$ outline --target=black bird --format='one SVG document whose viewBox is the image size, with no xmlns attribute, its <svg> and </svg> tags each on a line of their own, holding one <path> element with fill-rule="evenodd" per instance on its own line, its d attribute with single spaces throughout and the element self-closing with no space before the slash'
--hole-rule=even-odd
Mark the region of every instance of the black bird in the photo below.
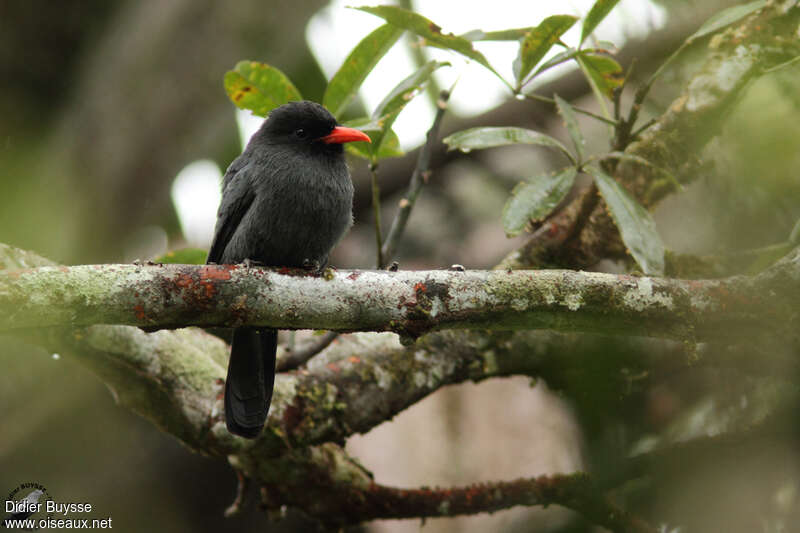
<svg viewBox="0 0 800 533">
<path fill-rule="evenodd" d="M 353 187 L 343 153 L 342 143 L 371 140 L 363 132 L 337 125 L 335 118 L 321 105 L 309 101 L 289 102 L 273 110 L 260 128 L 252 137 L 243 153 L 232 162 L 224 176 L 215 232 L 207 263 L 230 264 L 250 261 L 267 266 L 306 267 L 313 264 L 320 270 L 327 265 L 329 252 L 351 226 Z M 225 390 L 225 412 L 227 429 L 232 433 L 249 438 L 257 438 L 267 417 L 274 383 L 277 330 L 244 327 L 234 329 Z"/>
</svg>

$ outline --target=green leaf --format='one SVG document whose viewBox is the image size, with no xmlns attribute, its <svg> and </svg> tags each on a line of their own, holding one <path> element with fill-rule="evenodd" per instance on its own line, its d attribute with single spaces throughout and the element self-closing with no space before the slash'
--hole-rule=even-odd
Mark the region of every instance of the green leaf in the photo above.
<svg viewBox="0 0 800 533">
<path fill-rule="evenodd" d="M 585 141 L 578 124 L 576 115 L 571 105 L 556 94 L 554 97 L 559 112 L 564 119 L 567 130 L 572 140 L 576 150 L 578 163 L 581 163 L 584 159 L 584 151 Z"/>
<path fill-rule="evenodd" d="M 345 126 L 357 128 L 365 132 L 374 141 L 370 144 L 364 143 L 346 143 L 345 150 L 352 155 L 369 160 L 373 159 L 373 145 L 375 145 L 376 133 L 380 133 L 381 129 L 377 123 L 372 121 L 368 116 L 345 122 Z M 394 130 L 390 129 L 383 133 L 383 139 L 374 156 L 377 160 L 394 157 L 399 157 L 405 155 L 400 146 L 399 140 Z"/>
<path fill-rule="evenodd" d="M 621 87 L 624 81 L 623 70 L 617 61 L 610 57 L 596 54 L 580 53 L 579 56 L 582 62 L 586 72 L 591 78 L 597 88 L 605 95 L 610 98 L 613 96 L 613 90 L 618 87 Z"/>
<path fill-rule="evenodd" d="M 239 108 L 251 110 L 255 115 L 264 117 L 273 109 L 290 101 L 302 100 L 301 94 L 287 77 L 278 69 L 269 65 L 253 61 L 240 61 L 233 70 L 227 72 L 224 77 L 224 85 L 226 92 L 233 103 Z"/>
<path fill-rule="evenodd" d="M 527 225 L 532 220 L 540 220 L 549 214 L 564 198 L 570 190 L 577 174 L 575 167 L 569 167 L 554 175 L 549 174 L 536 177 L 530 182 L 518 184 L 514 189 L 511 197 L 504 207 L 502 215 L 503 225 L 507 234 L 511 236 L 518 235 Z"/>
<path fill-rule="evenodd" d="M 521 87 L 526 77 L 558 40 L 562 34 L 568 30 L 578 18 L 570 15 L 553 15 L 545 19 L 535 28 L 528 33 L 521 44 L 518 58 L 519 69 L 516 74 L 517 88 Z"/>
<path fill-rule="evenodd" d="M 706 35 L 713 33 L 726 26 L 733 23 L 754 12 L 760 9 L 766 5 L 766 0 L 756 0 L 746 4 L 736 5 L 723 10 L 713 15 L 693 34 L 686 41 L 690 42 Z"/>
<path fill-rule="evenodd" d="M 207 250 L 196 248 L 185 248 L 171 251 L 170 251 L 163 255 L 152 260 L 153 263 L 168 264 L 191 264 L 196 265 L 205 264 L 208 254 Z"/>
<path fill-rule="evenodd" d="M 350 53 L 342 65 L 330 81 L 323 97 L 323 104 L 335 117 L 340 118 L 350 102 L 356 95 L 362 83 L 379 61 L 397 41 L 404 31 L 400 28 L 387 24 L 375 30 L 364 38 Z"/>
<path fill-rule="evenodd" d="M 390 130 L 384 134 L 383 139 L 376 153 L 371 150 L 370 145 L 365 143 L 346 143 L 345 150 L 352 155 L 369 160 L 378 160 L 402 156 L 406 154 L 400 147 L 399 140 L 394 130 Z"/>
<path fill-rule="evenodd" d="M 576 163 L 575 159 L 566 147 L 556 139 L 548 135 L 532 130 L 515 127 L 477 127 L 456 132 L 445 138 L 443 142 L 448 145 L 449 150 L 457 149 L 466 152 L 475 149 L 481 149 L 518 144 L 527 144 L 554 147 L 561 151 L 571 162 Z"/>
<path fill-rule="evenodd" d="M 523 38 L 534 28 L 532 27 L 525 27 L 527 28 L 522 28 L 485 32 L 481 30 L 473 30 L 461 35 L 460 37 L 473 41 L 516 41 Z"/>
<path fill-rule="evenodd" d="M 616 5 L 619 0 L 597 0 L 591 9 L 583 23 L 580 44 L 582 44 L 585 40 Z"/>
<path fill-rule="evenodd" d="M 372 121 L 376 123 L 379 129 L 372 137 L 372 153 L 378 154 L 385 134 L 391 127 L 398 115 L 413 98 L 422 91 L 422 89 L 436 69 L 450 64 L 446 62 L 439 62 L 434 60 L 427 63 L 402 81 L 392 90 L 376 108 L 372 115 Z"/>
<path fill-rule="evenodd" d="M 455 51 L 477 62 L 487 68 L 499 78 L 506 82 L 495 70 L 481 53 L 473 48 L 472 42 L 466 38 L 457 36 L 451 33 L 446 34 L 442 33 L 442 28 L 430 20 L 416 13 L 395 6 L 386 5 L 370 7 L 357 7 L 356 9 L 378 16 L 394 26 L 407 30 L 425 39 L 427 44 Z"/>
<path fill-rule="evenodd" d="M 624 244 L 644 273 L 650 275 L 662 275 L 664 270 L 664 246 L 656 230 L 654 220 L 648 211 L 640 204 L 620 185 L 611 177 L 598 168 L 590 165 L 587 170 L 594 178 L 595 182 L 609 209 L 610 214 L 618 228 Z"/>
</svg>

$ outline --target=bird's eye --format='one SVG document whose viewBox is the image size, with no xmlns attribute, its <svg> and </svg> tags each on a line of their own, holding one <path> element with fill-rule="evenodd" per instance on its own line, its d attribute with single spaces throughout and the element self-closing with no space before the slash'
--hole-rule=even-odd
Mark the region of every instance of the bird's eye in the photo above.
<svg viewBox="0 0 800 533">
<path fill-rule="evenodd" d="M 307 132 L 303 129 L 301 128 L 296 130 L 295 131 L 294 133 L 297 138 L 302 139 L 306 139 L 308 136 Z"/>
</svg>

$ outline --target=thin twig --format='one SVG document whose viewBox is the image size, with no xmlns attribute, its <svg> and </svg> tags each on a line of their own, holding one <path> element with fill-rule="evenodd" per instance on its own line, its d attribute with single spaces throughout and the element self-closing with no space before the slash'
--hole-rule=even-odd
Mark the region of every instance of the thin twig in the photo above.
<svg viewBox="0 0 800 533">
<path fill-rule="evenodd" d="M 371 179 L 372 201 L 376 241 L 376 246 L 377 262 L 378 268 L 382 268 L 384 261 L 383 256 L 380 206 L 380 190 L 377 179 L 377 163 L 373 160 L 369 165 Z"/>
<path fill-rule="evenodd" d="M 358 521 L 387 518 L 419 518 L 467 515 L 501 510 L 520 505 L 524 506 L 558 504 L 576 511 L 589 521 L 616 532 L 635 533 L 655 533 L 656 529 L 644 521 L 619 507 L 603 494 L 587 474 L 580 473 L 545 475 L 533 478 L 485 483 L 463 487 L 404 489 L 386 486 L 375 483 L 365 487 L 352 487 L 348 493 L 348 502 L 353 506 L 348 509 L 337 509 L 343 516 L 332 516 L 329 512 L 323 519 L 334 525 L 340 526 L 349 523 L 349 516 L 358 517 Z"/>
<path fill-rule="evenodd" d="M 581 232 L 587 224 L 593 212 L 599 201 L 599 195 L 596 183 L 593 181 L 584 193 L 581 201 L 580 208 L 572 226 L 569 228 L 563 244 L 565 248 L 575 239 L 579 236 Z"/>
<path fill-rule="evenodd" d="M 657 122 L 657 118 L 652 118 L 640 127 L 631 133 L 630 138 L 631 142 L 636 140 L 641 133 L 648 129 L 652 126 Z"/>
<path fill-rule="evenodd" d="M 250 479 L 239 470 L 235 470 L 237 477 L 237 489 L 234 502 L 225 510 L 224 514 L 225 518 L 239 515 L 249 502 L 249 495 Z"/>
<path fill-rule="evenodd" d="M 451 92 L 443 89 L 437 102 L 437 112 L 433 123 L 427 134 L 427 139 L 419 153 L 416 167 L 411 177 L 408 190 L 405 197 L 401 200 L 399 209 L 395 217 L 383 247 L 382 259 L 386 262 L 393 260 L 400 239 L 404 233 L 411 211 L 420 192 L 430 174 L 429 167 L 433 146 L 437 139 L 443 116 L 447 108 L 447 103 Z M 382 269 L 387 265 L 382 263 L 378 267 Z"/>
<path fill-rule="evenodd" d="M 323 350 L 333 342 L 338 337 L 339 332 L 329 331 L 315 338 L 298 349 L 287 351 L 285 356 L 281 357 L 276 364 L 276 371 L 281 372 L 291 371 L 303 365 L 312 357 Z"/>
</svg>

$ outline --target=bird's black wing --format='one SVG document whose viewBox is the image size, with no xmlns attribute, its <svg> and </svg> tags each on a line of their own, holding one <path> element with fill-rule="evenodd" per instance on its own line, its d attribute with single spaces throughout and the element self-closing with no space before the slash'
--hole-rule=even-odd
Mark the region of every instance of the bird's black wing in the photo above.
<svg viewBox="0 0 800 533">
<path fill-rule="evenodd" d="M 255 193 L 250 185 L 246 175 L 247 167 L 234 170 L 233 164 L 224 177 L 223 195 L 218 212 L 215 233 L 207 259 L 207 263 L 220 263 L 225 249 L 244 216 L 252 204 L 255 197 Z M 232 172 L 238 174 L 231 177 Z"/>
</svg>

